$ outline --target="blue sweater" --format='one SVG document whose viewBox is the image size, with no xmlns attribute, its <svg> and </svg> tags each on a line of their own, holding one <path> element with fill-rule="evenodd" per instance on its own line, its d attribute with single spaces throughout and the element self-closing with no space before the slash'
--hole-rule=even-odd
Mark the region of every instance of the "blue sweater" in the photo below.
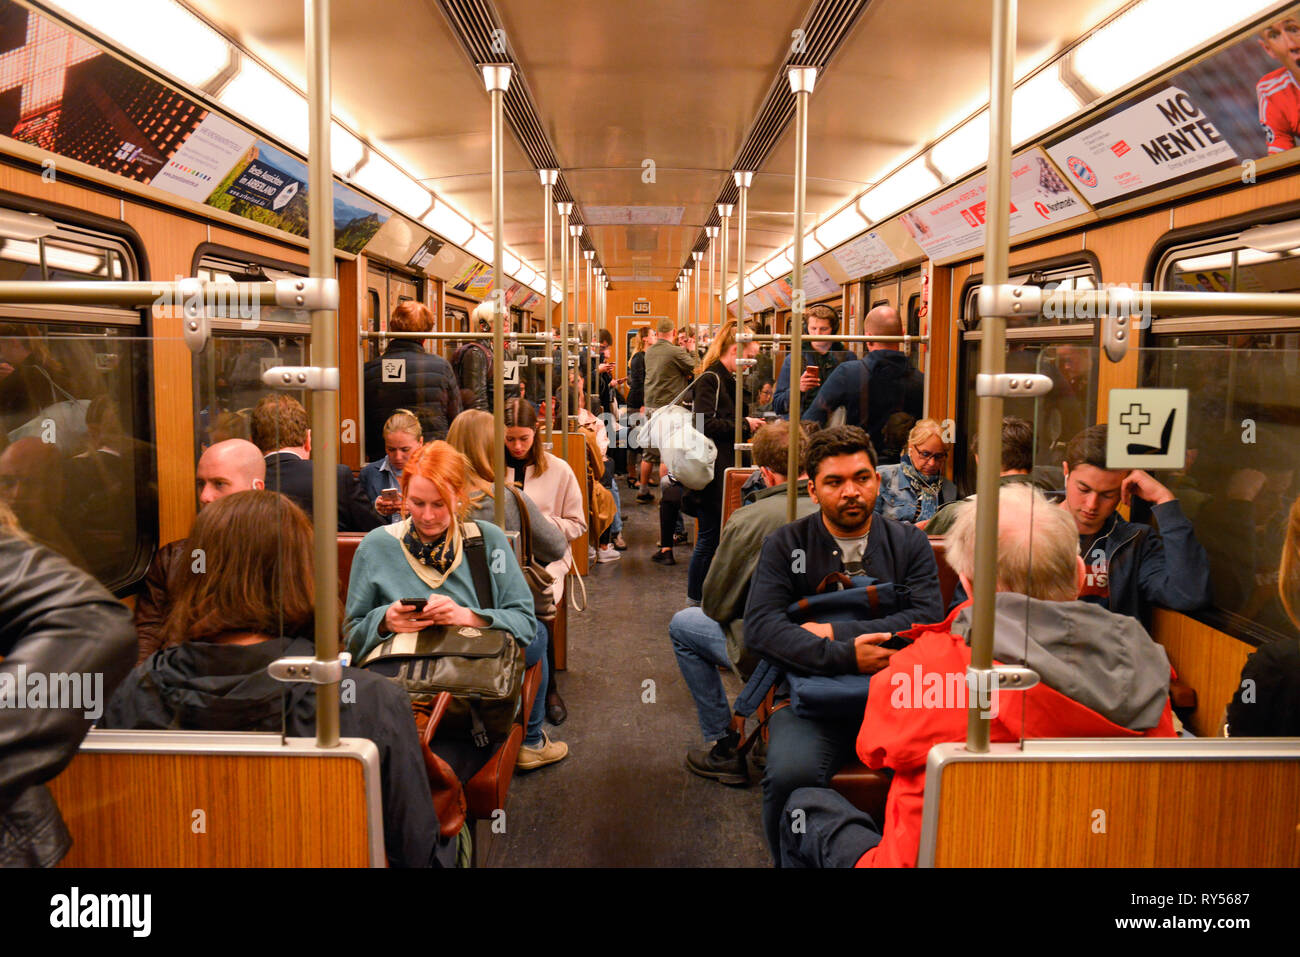
<svg viewBox="0 0 1300 957">
<path fill-rule="evenodd" d="M 429 596 L 431 590 L 409 565 L 400 541 L 382 526 L 369 532 L 357 548 L 352 567 L 347 598 L 345 631 L 348 648 L 358 663 L 374 647 L 383 641 L 378 631 L 388 607 L 397 599 Z M 460 564 L 435 593 L 448 597 L 487 619 L 492 627 L 510 632 L 521 646 L 526 646 L 537 634 L 533 598 L 509 543 L 500 529 L 487 522 L 477 523 L 484 540 L 492 583 L 492 608 L 479 608 L 468 560 L 463 557 Z"/>
</svg>

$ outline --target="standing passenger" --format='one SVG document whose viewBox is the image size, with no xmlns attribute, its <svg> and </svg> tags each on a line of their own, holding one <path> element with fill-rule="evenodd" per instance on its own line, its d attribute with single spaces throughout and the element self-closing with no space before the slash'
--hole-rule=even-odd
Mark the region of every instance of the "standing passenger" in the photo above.
<svg viewBox="0 0 1300 957">
<path fill-rule="evenodd" d="M 658 340 L 645 351 L 645 402 L 647 418 L 658 408 L 671 402 L 689 384 L 696 365 L 695 357 L 671 341 L 674 330 L 671 319 L 663 318 L 658 323 Z M 649 488 L 652 470 L 660 466 L 659 450 L 644 447 L 640 478 L 640 492 L 636 498 L 637 503 L 647 503 L 654 500 Z"/>
<path fill-rule="evenodd" d="M 779 375 L 771 401 L 771 409 L 781 416 L 788 416 L 790 405 L 790 386 L 792 365 L 798 368 L 802 410 L 808 410 L 833 371 L 842 363 L 855 357 L 841 343 L 827 340 L 805 343 L 800 360 L 796 364 L 788 355 Z M 807 334 L 814 336 L 826 336 L 838 333 L 839 318 L 831 307 L 819 304 L 809 307 L 805 319 Z"/>
<path fill-rule="evenodd" d="M 445 438 L 451 421 L 461 409 L 458 385 L 450 364 L 440 356 L 426 353 L 419 340 L 399 338 L 389 340 L 387 348 L 381 356 L 366 363 L 363 374 L 367 461 L 376 461 L 384 455 L 382 426 L 397 409 L 407 409 L 415 414 L 425 437 L 429 439 Z M 434 329 L 434 316 L 424 304 L 409 299 L 399 304 L 390 317 L 389 330 L 395 332 L 428 332 Z"/>
</svg>

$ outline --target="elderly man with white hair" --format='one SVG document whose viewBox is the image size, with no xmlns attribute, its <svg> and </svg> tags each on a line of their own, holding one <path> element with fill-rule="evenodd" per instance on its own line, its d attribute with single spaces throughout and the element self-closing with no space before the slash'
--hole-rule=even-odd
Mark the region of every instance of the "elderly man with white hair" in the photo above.
<svg viewBox="0 0 1300 957">
<path fill-rule="evenodd" d="M 1041 681 L 1028 691 L 998 694 L 997 687 L 969 688 L 965 674 L 971 660 L 972 601 L 963 602 L 940 624 L 915 626 L 900 636 L 912 642 L 891 656 L 888 667 L 872 676 L 870 695 L 857 741 L 857 754 L 868 767 L 894 771 L 883 821 L 878 822 L 830 789 L 805 787 L 794 792 L 786 803 L 781 852 L 784 866 L 915 866 L 919 846 L 927 755 L 934 744 L 965 741 L 969 694 L 991 719 L 990 737 L 993 742 L 1013 742 L 1023 738 L 1175 736 L 1168 691 L 1171 672 L 1167 656 L 1135 619 L 1076 599 L 1085 571 L 1072 518 L 1031 486 L 1015 485 L 1000 489 L 993 658 L 997 663 L 1029 666 Z M 946 557 L 969 595 L 973 590 L 976 503 L 965 503 L 946 539 Z"/>
</svg>

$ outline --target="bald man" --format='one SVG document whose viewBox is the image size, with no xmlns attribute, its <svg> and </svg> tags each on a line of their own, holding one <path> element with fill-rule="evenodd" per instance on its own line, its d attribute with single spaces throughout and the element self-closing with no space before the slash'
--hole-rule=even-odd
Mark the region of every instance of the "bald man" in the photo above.
<svg viewBox="0 0 1300 957">
<path fill-rule="evenodd" d="M 825 426 L 832 412 L 838 408 L 845 409 L 845 424 L 857 425 L 867 431 L 876 450 L 883 448 L 883 429 L 890 416 L 899 411 L 905 412 L 917 419 L 922 418 L 924 402 L 924 376 L 911 363 L 907 355 L 896 348 L 897 342 L 871 342 L 863 359 L 844 362 L 834 369 L 802 417 Z M 871 310 L 865 318 L 865 333 L 870 336 L 901 336 L 903 332 L 899 314 L 892 306 L 882 305 Z"/>
<path fill-rule="evenodd" d="M 164 624 L 171 607 L 172 586 L 178 574 L 201 571 L 200 556 L 191 556 L 187 538 L 159 547 L 145 577 L 144 589 L 138 597 L 134 617 L 139 637 L 138 663 L 143 661 L 165 644 Z M 265 488 L 266 462 L 257 446 L 245 439 L 231 439 L 211 445 L 202 455 L 196 468 L 196 487 L 200 509 L 234 492 Z"/>
</svg>

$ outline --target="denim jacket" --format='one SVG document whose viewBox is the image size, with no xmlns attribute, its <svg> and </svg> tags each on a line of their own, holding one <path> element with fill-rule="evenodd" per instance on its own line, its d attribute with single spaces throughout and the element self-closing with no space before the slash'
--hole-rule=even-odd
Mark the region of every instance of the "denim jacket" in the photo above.
<svg viewBox="0 0 1300 957">
<path fill-rule="evenodd" d="M 927 506 L 918 516 L 917 511 L 918 494 L 911 486 L 901 465 L 883 465 L 878 468 L 881 481 L 874 512 L 898 521 L 913 523 L 927 521 L 934 516 L 938 508 L 958 498 L 956 486 L 946 478 L 942 479 L 937 505 Z"/>
</svg>

